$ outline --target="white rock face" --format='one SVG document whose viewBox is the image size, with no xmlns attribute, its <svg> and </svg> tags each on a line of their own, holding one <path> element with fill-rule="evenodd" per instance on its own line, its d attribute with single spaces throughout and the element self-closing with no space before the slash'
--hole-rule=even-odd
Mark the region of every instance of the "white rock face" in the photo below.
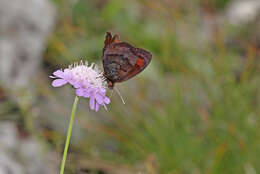
<svg viewBox="0 0 260 174">
<path fill-rule="evenodd" d="M 25 87 L 29 84 L 31 78 L 35 75 L 35 71 L 37 71 L 39 63 L 40 63 L 42 54 L 45 48 L 46 38 L 48 34 L 52 29 L 54 23 L 55 11 L 54 5 L 49 2 L 49 0 L 0 0 L 0 85 L 10 88 L 11 87 Z"/>
<path fill-rule="evenodd" d="M 41 144 L 31 137 L 21 138 L 18 134 L 17 128 L 14 123 L 5 121 L 0 122 L 0 140 L 1 138 L 0 145 L 0 174 L 54 174 L 58 172 L 57 165 L 58 167 L 57 160 L 58 162 L 56 153 L 48 153 L 44 152 Z"/>
<path fill-rule="evenodd" d="M 260 13 L 260 0 L 235 0 L 230 4 L 228 9 L 227 10 L 227 16 L 230 23 L 235 24 L 242 24 L 246 23 L 251 22 L 256 19 L 256 18 Z"/>
</svg>

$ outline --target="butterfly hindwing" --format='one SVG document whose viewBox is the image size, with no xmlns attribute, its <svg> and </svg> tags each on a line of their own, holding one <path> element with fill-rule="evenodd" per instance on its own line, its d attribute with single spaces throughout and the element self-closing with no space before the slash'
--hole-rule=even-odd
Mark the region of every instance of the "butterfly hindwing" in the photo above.
<svg viewBox="0 0 260 174">
<path fill-rule="evenodd" d="M 128 68 L 128 69 L 127 73 L 124 73 L 124 74 L 119 82 L 125 81 L 133 77 L 143 71 L 150 62 L 152 57 L 152 55 L 148 52 L 144 50 L 139 48 L 135 48 L 135 51 L 132 53 L 136 56 L 130 57 L 127 59 L 133 59 L 135 63 L 135 64 L 130 67 L 132 68 Z"/>
</svg>

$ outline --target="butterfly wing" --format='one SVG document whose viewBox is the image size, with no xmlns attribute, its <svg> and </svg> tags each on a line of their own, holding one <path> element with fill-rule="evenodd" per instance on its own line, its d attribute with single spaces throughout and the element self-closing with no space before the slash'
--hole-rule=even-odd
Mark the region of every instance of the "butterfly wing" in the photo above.
<svg viewBox="0 0 260 174">
<path fill-rule="evenodd" d="M 104 74 L 106 78 L 110 81 L 112 88 L 114 83 L 118 82 L 122 82 L 129 79 L 133 77 L 145 69 L 146 67 L 150 62 L 152 57 L 151 53 L 140 48 L 136 48 L 127 43 L 123 42 L 114 42 L 107 46 L 103 54 L 103 60 Z"/>
<path fill-rule="evenodd" d="M 106 32 L 106 35 L 104 43 L 103 54 L 104 56 L 104 52 L 105 50 L 108 46 L 109 45 L 112 43 L 120 42 L 119 41 L 119 37 L 116 33 L 112 38 L 112 36 L 110 32 Z"/>
<path fill-rule="evenodd" d="M 133 77 L 143 71 L 147 66 L 150 62 L 152 57 L 151 53 L 143 49 L 139 48 L 133 48 L 129 50 L 131 50 L 131 53 L 135 56 L 129 56 L 128 58 L 131 65 L 131 66 L 129 69 L 127 65 L 125 69 L 123 65 L 122 68 L 122 69 L 126 70 L 127 69 L 126 73 L 122 73 L 122 76 L 120 81 L 119 82 L 125 81 Z"/>
</svg>

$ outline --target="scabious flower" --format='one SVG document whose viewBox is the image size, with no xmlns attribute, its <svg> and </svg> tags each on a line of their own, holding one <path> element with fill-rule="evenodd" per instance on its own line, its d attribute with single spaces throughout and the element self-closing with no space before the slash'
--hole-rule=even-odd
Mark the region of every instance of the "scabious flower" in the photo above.
<svg viewBox="0 0 260 174">
<path fill-rule="evenodd" d="M 102 72 L 93 64 L 92 63 L 89 67 L 87 62 L 83 63 L 82 60 L 79 64 L 75 63 L 71 65 L 67 68 L 63 70 L 61 69 L 54 72 L 52 76 L 49 77 L 54 79 L 51 86 L 55 87 L 59 87 L 68 84 L 72 85 L 76 90 L 75 91 L 77 96 L 87 98 L 91 99 L 90 100 L 90 109 L 97 111 L 99 110 L 100 105 L 105 107 L 103 108 L 107 109 L 105 105 L 110 103 L 110 99 L 106 96 L 106 91 L 107 87 L 106 86 L 105 79 Z"/>
</svg>

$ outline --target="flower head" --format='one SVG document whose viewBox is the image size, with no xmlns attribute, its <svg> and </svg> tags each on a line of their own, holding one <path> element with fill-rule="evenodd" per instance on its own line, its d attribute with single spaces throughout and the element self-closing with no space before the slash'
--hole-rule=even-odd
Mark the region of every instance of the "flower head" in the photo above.
<svg viewBox="0 0 260 174">
<path fill-rule="evenodd" d="M 100 105 L 105 107 L 103 108 L 107 109 L 105 105 L 110 103 L 110 99 L 106 96 L 106 90 L 105 79 L 102 72 L 93 64 L 92 63 L 89 67 L 87 62 L 85 63 L 84 64 L 81 60 L 80 64 L 76 63 L 63 70 L 61 69 L 54 72 L 52 76 L 49 76 L 54 79 L 52 83 L 53 88 L 54 87 L 59 87 L 64 85 L 68 83 L 69 84 L 73 86 L 76 90 L 76 92 L 75 90 L 77 96 L 86 98 L 90 98 L 90 109 L 98 111 L 100 106 Z"/>
</svg>

